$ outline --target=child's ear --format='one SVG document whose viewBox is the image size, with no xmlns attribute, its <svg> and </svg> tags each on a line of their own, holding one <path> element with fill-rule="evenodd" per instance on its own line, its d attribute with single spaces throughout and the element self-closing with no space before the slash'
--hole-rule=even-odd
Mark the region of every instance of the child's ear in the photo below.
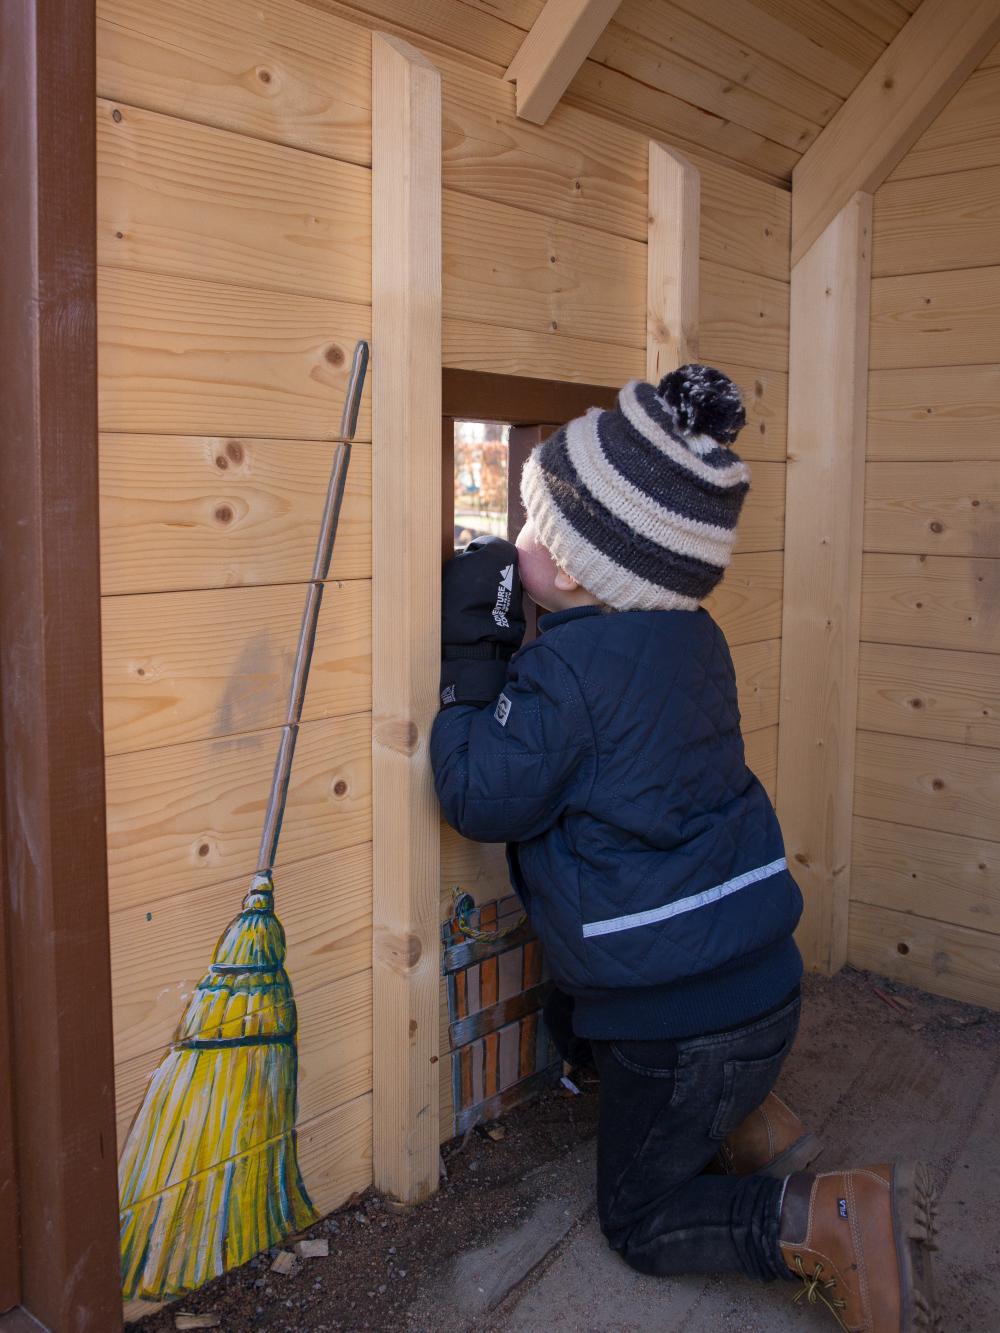
<svg viewBox="0 0 1000 1333">
<path fill-rule="evenodd" d="M 557 567 L 554 579 L 554 587 L 560 591 L 573 592 L 579 589 L 581 585 L 570 575 L 561 568 Z"/>
</svg>

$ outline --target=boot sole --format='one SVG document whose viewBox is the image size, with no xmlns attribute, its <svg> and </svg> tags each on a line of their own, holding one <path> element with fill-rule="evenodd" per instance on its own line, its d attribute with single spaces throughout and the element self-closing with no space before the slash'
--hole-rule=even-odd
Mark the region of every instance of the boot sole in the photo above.
<svg viewBox="0 0 1000 1333">
<path fill-rule="evenodd" d="M 923 1164 L 895 1166 L 892 1178 L 892 1212 L 900 1277 L 902 1310 L 900 1333 L 945 1333 L 943 1321 L 937 1307 L 932 1270 L 932 1253 L 936 1248 L 936 1191 L 930 1173 Z"/>
<path fill-rule="evenodd" d="M 759 1169 L 758 1174 L 783 1179 L 791 1174 L 809 1171 L 823 1152 L 823 1147 L 815 1134 L 809 1131 L 771 1161 Z"/>
</svg>

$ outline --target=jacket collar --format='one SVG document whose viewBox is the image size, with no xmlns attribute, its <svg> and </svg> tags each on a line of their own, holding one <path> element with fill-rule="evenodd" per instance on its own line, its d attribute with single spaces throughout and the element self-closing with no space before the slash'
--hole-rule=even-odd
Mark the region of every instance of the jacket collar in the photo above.
<svg viewBox="0 0 1000 1333">
<path fill-rule="evenodd" d="M 548 612 L 539 617 L 538 624 L 539 631 L 544 632 L 569 621 L 594 615 L 604 614 L 602 607 L 588 605 L 555 612 Z"/>
</svg>

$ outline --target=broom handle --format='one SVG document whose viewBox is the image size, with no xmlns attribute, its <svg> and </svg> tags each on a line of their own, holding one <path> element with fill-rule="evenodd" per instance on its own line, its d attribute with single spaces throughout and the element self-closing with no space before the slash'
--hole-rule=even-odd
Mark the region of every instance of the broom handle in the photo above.
<svg viewBox="0 0 1000 1333">
<path fill-rule="evenodd" d="M 308 585 L 293 670 L 285 722 L 283 726 L 262 833 L 257 873 L 264 876 L 273 870 L 288 792 L 291 769 L 300 723 L 326 579 L 329 573 L 344 494 L 353 438 L 356 432 L 361 398 L 369 359 L 368 343 L 360 340 L 356 345 L 318 539 L 312 572 Z"/>
</svg>

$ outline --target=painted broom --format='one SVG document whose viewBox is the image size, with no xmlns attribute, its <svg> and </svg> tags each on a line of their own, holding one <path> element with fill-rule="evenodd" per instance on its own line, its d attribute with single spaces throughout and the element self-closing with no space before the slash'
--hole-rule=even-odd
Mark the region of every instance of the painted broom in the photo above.
<svg viewBox="0 0 1000 1333">
<path fill-rule="evenodd" d="M 274 910 L 273 871 L 326 577 L 329 571 L 368 360 L 368 343 L 357 343 L 299 637 L 288 703 L 264 824 L 257 870 L 240 912 L 218 941 L 210 967 L 190 1000 L 171 1047 L 152 1076 L 118 1162 L 123 1290 L 125 1299 L 163 1300 L 194 1289 L 317 1219 L 299 1171 L 296 1141 L 297 1081 L 297 1018 L 291 984 L 284 967 L 286 936 Z"/>
</svg>

